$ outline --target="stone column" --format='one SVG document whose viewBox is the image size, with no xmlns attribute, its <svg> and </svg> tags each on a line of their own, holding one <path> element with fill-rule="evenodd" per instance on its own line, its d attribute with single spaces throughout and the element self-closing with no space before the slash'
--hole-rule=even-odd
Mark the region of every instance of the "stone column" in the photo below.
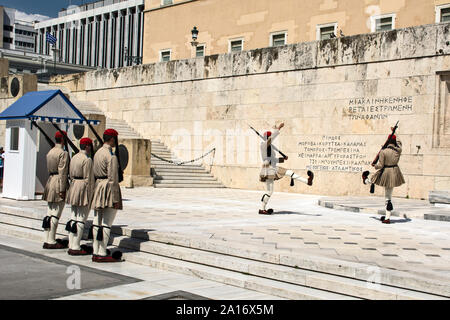
<svg viewBox="0 0 450 320">
<path fill-rule="evenodd" d="M 107 52 L 106 56 L 107 60 L 105 65 L 107 68 L 111 68 L 111 56 L 112 38 L 112 24 L 113 18 L 112 13 L 109 17 L 109 20 L 107 34 L 107 41 L 108 45 L 107 48 Z"/>
<path fill-rule="evenodd" d="M 105 21 L 103 16 L 102 14 L 102 18 L 99 22 L 99 26 L 100 32 L 99 32 L 98 51 L 98 62 L 97 66 L 102 66 L 103 58 L 103 40 L 104 34 L 103 36 L 104 26 L 104 21 Z"/>
</svg>

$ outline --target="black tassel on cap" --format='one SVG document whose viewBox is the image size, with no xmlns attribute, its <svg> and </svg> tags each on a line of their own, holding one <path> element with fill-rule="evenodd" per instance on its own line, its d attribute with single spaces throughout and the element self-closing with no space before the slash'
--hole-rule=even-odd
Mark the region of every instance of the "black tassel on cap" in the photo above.
<svg viewBox="0 0 450 320">
<path fill-rule="evenodd" d="M 375 191 L 375 184 L 371 184 L 370 190 L 370 194 L 371 192 L 373 194 Z"/>
</svg>

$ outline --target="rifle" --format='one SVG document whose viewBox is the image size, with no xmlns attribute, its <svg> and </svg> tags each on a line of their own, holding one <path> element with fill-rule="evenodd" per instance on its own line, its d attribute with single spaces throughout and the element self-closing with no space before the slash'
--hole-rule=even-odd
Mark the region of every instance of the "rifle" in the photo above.
<svg viewBox="0 0 450 320">
<path fill-rule="evenodd" d="M 55 145 L 55 144 L 42 128 L 37 124 L 35 120 L 32 120 L 31 123 L 34 126 L 41 132 L 52 149 Z"/>
<path fill-rule="evenodd" d="M 121 166 L 120 157 L 119 147 L 118 143 L 118 139 L 119 138 L 115 137 L 115 143 L 116 145 L 115 150 L 115 154 L 117 158 L 118 162 L 119 172 L 118 171 L 119 179 L 119 183 L 123 181 L 124 177 L 123 176 L 123 170 Z"/>
<path fill-rule="evenodd" d="M 378 162 L 380 153 L 382 150 L 387 148 L 391 140 L 389 137 L 388 138 L 382 147 L 382 148 L 378 153 L 374 160 L 373 159 L 372 165 L 374 165 Z M 398 128 L 399 121 L 397 121 L 397 122 L 392 131 L 392 132 L 391 136 L 395 134 L 396 129 Z"/>
<path fill-rule="evenodd" d="M 285 160 L 287 157 L 287 156 L 277 148 L 275 146 L 271 145 L 273 149 L 279 153 L 280 153 L 281 157 L 282 155 Z M 258 131 L 248 124 L 247 124 L 261 139 L 265 140 L 265 139 Z"/>
<path fill-rule="evenodd" d="M 74 144 L 64 133 L 56 124 L 52 122 L 52 125 L 65 137 L 64 141 L 65 141 L 67 151 L 68 151 L 67 144 L 68 142 L 69 144 L 74 152 L 75 152 L 75 154 L 79 152 L 79 150 Z"/>
<path fill-rule="evenodd" d="M 97 141 L 100 142 L 100 145 L 103 145 L 104 143 L 102 139 L 93 127 L 86 117 L 80 112 L 81 115 L 83 119 L 88 125 L 91 130 L 96 137 Z M 94 154 L 94 149 L 93 152 Z"/>
</svg>

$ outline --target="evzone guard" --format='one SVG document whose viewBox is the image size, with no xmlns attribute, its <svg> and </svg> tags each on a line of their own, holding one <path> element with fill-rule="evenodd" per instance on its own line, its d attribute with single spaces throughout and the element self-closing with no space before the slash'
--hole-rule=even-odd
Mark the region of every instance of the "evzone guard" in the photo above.
<svg viewBox="0 0 450 320">
<path fill-rule="evenodd" d="M 370 172 L 368 171 L 363 172 L 362 179 L 364 184 L 371 184 L 371 188 L 370 192 L 374 194 L 374 189 L 375 185 L 381 186 L 385 188 L 386 210 L 386 215 L 381 218 L 382 223 L 389 224 L 390 222 L 391 211 L 393 210 L 392 197 L 393 189 L 400 186 L 406 182 L 398 165 L 402 151 L 402 143 L 395 134 L 395 130 L 397 129 L 397 125 L 391 129 L 393 133 L 389 135 L 385 144 L 371 165 L 378 170 L 369 178 Z"/>
<path fill-rule="evenodd" d="M 47 153 L 47 167 L 49 176 L 44 191 L 43 198 L 48 204 L 48 208 L 46 217 L 44 217 L 42 225 L 44 232 L 45 238 L 43 246 L 44 249 L 63 249 L 67 248 L 68 242 L 67 240 L 57 239 L 55 238 L 59 220 L 65 205 L 65 198 L 69 183 L 68 182 L 69 153 L 63 148 L 66 144 L 67 134 L 63 131 L 57 131 L 55 134 L 55 146 Z"/>
<path fill-rule="evenodd" d="M 111 229 L 114 220 L 118 210 L 122 210 L 122 198 L 119 183 L 121 172 L 118 156 L 118 132 L 113 129 L 106 129 L 103 135 L 104 144 L 95 154 L 93 164 L 93 171 L 95 179 L 95 188 L 91 208 L 94 209 L 93 232 L 93 251 L 92 262 L 117 262 L 122 261 L 122 252 L 116 251 L 111 255 L 107 248 L 110 237 Z M 115 155 L 112 150 L 114 146 L 117 150 Z"/>
<path fill-rule="evenodd" d="M 273 144 L 274 141 L 280 133 L 280 130 L 284 127 L 284 123 L 279 124 L 281 125 L 275 126 L 273 131 L 268 131 L 264 133 L 263 140 L 260 145 L 260 150 L 263 163 L 260 173 L 260 181 L 266 183 L 266 189 L 267 193 L 263 195 L 261 200 L 262 204 L 262 208 L 259 210 L 259 214 L 269 215 L 273 213 L 273 209 L 267 209 L 267 205 L 274 191 L 274 181 L 287 177 L 291 177 L 291 186 L 295 185 L 293 180 L 297 180 L 310 186 L 313 184 L 314 175 L 312 171 L 307 171 L 308 178 L 301 177 L 291 170 L 288 170 L 277 165 L 278 162 L 282 163 L 289 158 L 276 148 Z M 275 151 L 277 151 L 284 157 L 277 158 Z M 258 132 L 251 127 L 258 135 Z"/>
<path fill-rule="evenodd" d="M 76 256 L 81 255 L 88 255 L 92 254 L 92 247 L 80 244 L 83 234 L 85 228 L 85 224 L 89 214 L 95 183 L 92 165 L 92 161 L 93 143 L 91 139 L 83 137 L 80 141 L 80 152 L 75 155 L 70 162 L 69 173 L 71 181 L 69 189 L 66 198 L 66 203 L 71 205 L 71 218 L 66 225 L 66 229 L 69 234 L 69 247 L 68 254 Z"/>
</svg>

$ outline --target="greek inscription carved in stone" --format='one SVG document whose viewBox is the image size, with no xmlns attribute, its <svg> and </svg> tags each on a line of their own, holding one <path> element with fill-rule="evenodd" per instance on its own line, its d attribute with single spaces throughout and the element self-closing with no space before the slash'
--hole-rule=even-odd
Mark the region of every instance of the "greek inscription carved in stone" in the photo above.
<svg viewBox="0 0 450 320">
<path fill-rule="evenodd" d="M 332 136 L 322 135 L 319 140 L 313 139 L 299 142 L 298 145 L 301 149 L 298 155 L 299 158 L 309 160 L 308 170 L 323 171 L 352 172 L 362 172 L 365 166 L 370 165 L 370 161 L 367 157 L 367 143 L 363 141 L 355 141 L 338 135 L 336 136 Z"/>
<path fill-rule="evenodd" d="M 384 97 L 362 98 L 349 99 L 347 111 L 346 113 L 351 120 L 380 120 L 387 119 L 390 114 L 409 114 L 413 113 L 413 100 L 412 96 L 397 97 Z"/>
</svg>

